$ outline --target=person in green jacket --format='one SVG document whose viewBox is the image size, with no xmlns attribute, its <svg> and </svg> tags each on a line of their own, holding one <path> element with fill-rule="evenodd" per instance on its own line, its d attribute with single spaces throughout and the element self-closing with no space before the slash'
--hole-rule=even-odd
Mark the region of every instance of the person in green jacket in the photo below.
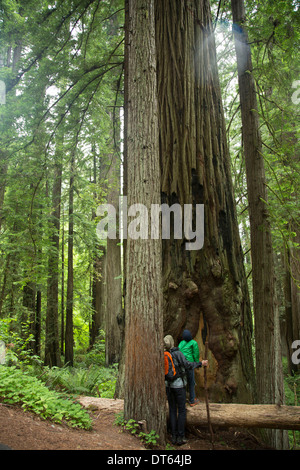
<svg viewBox="0 0 300 470">
<path fill-rule="evenodd" d="M 178 347 L 188 361 L 193 362 L 199 362 L 199 348 L 197 342 L 193 339 L 191 334 L 189 330 L 184 330 L 182 336 L 183 339 L 180 343 Z M 187 381 L 189 389 L 189 400 L 190 406 L 194 406 L 200 402 L 195 396 L 195 381 L 194 370 L 187 370 Z"/>
</svg>

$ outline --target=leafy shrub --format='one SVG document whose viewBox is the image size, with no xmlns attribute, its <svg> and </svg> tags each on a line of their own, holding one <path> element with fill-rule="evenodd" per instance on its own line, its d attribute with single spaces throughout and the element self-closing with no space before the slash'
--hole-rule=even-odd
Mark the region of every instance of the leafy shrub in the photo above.
<svg viewBox="0 0 300 470">
<path fill-rule="evenodd" d="M 299 406 L 300 402 L 300 373 L 298 372 L 293 375 L 288 375 L 287 359 L 283 358 L 284 382 L 285 397 L 285 401 L 286 405 L 293 406 Z M 288 431 L 289 436 L 290 448 L 293 449 L 300 449 L 300 431 Z"/>
<path fill-rule="evenodd" d="M 128 431 L 133 435 L 137 436 L 147 448 L 152 448 L 156 446 L 158 442 L 159 436 L 154 429 L 147 433 L 140 431 L 140 424 L 133 419 L 125 420 L 123 411 L 116 416 L 114 424 L 122 427 L 124 431 Z"/>
<path fill-rule="evenodd" d="M 8 347 L 6 351 L 6 363 L 11 365 L 18 363 L 20 360 L 24 363 L 30 363 L 38 356 L 33 356 L 31 351 L 29 347 L 30 342 L 34 340 L 33 336 L 30 332 L 30 321 L 21 323 L 21 327 L 23 336 L 21 336 L 15 329 L 18 320 L 10 318 L 0 319 L 0 338 Z"/>
<path fill-rule="evenodd" d="M 0 365 L 0 398 L 7 403 L 16 404 L 21 404 L 23 409 L 32 411 L 45 419 L 49 418 L 55 422 L 60 423 L 64 420 L 69 426 L 87 429 L 91 429 L 91 419 L 87 411 L 82 408 L 80 404 L 75 403 L 71 400 L 66 398 L 54 391 L 49 390 L 42 382 L 35 377 L 28 375 L 28 373 L 16 368 L 15 366 L 9 367 Z"/>
</svg>

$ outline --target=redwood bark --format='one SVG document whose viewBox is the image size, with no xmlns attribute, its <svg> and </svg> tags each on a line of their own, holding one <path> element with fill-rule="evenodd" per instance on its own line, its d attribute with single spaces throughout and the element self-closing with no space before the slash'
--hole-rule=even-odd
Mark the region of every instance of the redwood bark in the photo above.
<svg viewBox="0 0 300 470">
<path fill-rule="evenodd" d="M 126 294 L 125 317 L 125 379 L 124 412 L 125 419 L 146 420 L 148 431 L 155 430 L 160 437 L 161 442 L 165 442 L 166 424 L 165 403 L 166 399 L 163 369 L 163 330 L 161 276 L 161 240 L 148 238 L 135 240 L 128 236 L 126 254 Z M 128 95 L 127 179 L 128 189 L 128 208 L 136 203 L 144 204 L 150 213 L 151 204 L 160 204 L 160 178 L 158 128 L 158 116 L 154 14 L 154 0 L 130 0 L 129 5 Z"/>
<path fill-rule="evenodd" d="M 180 341 L 182 332 L 185 328 L 189 329 L 198 342 L 203 358 L 205 341 L 208 340 L 209 355 L 208 383 L 210 398 L 219 401 L 252 402 L 254 394 L 254 371 L 251 348 L 252 328 L 250 306 L 237 222 L 220 89 L 218 76 L 214 38 L 209 1 L 194 0 L 190 2 L 168 0 L 156 3 L 156 31 L 158 58 L 158 82 L 162 187 L 162 201 L 170 204 L 204 204 L 205 218 L 205 229 L 204 245 L 201 250 L 189 251 L 185 249 L 185 240 L 163 240 L 164 331 L 173 335 L 176 341 Z M 203 383 L 202 374 L 196 375 L 197 395 L 203 393 Z"/>
</svg>

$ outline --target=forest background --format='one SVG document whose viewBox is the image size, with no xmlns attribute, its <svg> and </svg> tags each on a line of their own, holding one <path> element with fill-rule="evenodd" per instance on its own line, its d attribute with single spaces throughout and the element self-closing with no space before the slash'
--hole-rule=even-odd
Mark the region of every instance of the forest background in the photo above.
<svg viewBox="0 0 300 470">
<path fill-rule="evenodd" d="M 99 0 L 52 2 L 3 0 L 0 7 L 0 75 L 1 85 L 0 126 L 0 338 L 6 346 L 6 362 L 13 367 L 17 364 L 31 376 L 38 376 L 49 387 L 74 393 L 106 397 L 114 396 L 122 354 L 122 336 L 124 332 L 124 260 L 125 244 L 120 240 L 98 240 L 97 235 L 97 208 L 106 201 L 115 205 L 120 194 L 124 194 L 124 113 L 124 2 L 117 0 L 111 1 Z M 299 111 L 300 101 L 299 46 L 299 1 L 246 2 L 247 27 L 251 49 L 268 193 L 267 206 L 271 225 L 277 300 L 279 312 L 286 403 L 296 405 L 300 395 L 299 365 L 291 344 L 300 338 L 299 301 L 300 275 L 299 244 Z M 212 19 L 215 35 L 218 67 L 237 216 L 250 301 L 252 306 L 252 267 L 246 174 L 241 127 L 242 122 L 230 2 L 212 2 Z M 295 434 L 290 434 L 291 445 L 297 446 Z M 255 336 L 251 340 L 255 361 Z"/>
</svg>

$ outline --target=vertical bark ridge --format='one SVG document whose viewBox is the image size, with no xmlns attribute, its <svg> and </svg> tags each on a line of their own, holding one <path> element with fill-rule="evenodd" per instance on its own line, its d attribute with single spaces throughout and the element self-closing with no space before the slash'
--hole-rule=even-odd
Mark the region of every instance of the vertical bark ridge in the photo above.
<svg viewBox="0 0 300 470">
<path fill-rule="evenodd" d="M 225 127 L 217 68 L 215 47 L 209 2 L 205 0 L 175 1 L 168 0 L 156 3 L 156 27 L 161 165 L 162 173 L 162 202 L 186 204 L 205 204 L 205 238 L 203 250 L 185 251 L 185 240 L 163 240 L 164 331 L 174 336 L 177 341 L 186 326 L 198 340 L 200 348 L 204 353 L 205 338 L 209 343 L 210 371 L 208 381 L 211 397 L 217 400 L 251 402 L 254 394 L 254 371 L 251 350 L 252 320 L 235 208 Z M 204 386 L 199 376 L 196 384 Z"/>
<path fill-rule="evenodd" d="M 128 236 L 126 251 L 126 290 L 125 313 L 125 378 L 124 411 L 125 419 L 146 420 L 148 431 L 152 429 L 158 433 L 161 443 L 165 441 L 166 426 L 165 403 L 166 399 L 163 370 L 163 330 L 161 276 L 161 239 L 133 239 Z M 129 0 L 129 11 L 128 84 L 127 170 L 127 185 L 128 207 L 140 203 L 146 207 L 150 216 L 151 204 L 160 204 L 160 175 L 156 62 L 154 16 L 154 2 L 146 0 Z"/>
</svg>

